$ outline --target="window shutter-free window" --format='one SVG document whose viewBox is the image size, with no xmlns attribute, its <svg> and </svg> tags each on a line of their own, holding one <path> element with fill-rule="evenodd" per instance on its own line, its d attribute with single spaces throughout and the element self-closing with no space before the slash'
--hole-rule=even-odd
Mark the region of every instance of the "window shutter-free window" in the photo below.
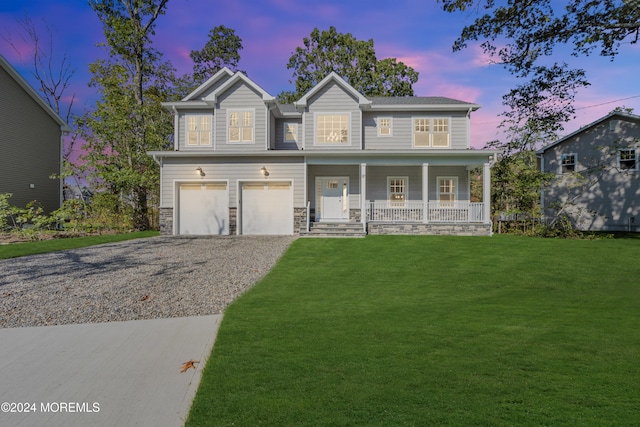
<svg viewBox="0 0 640 427">
<path fill-rule="evenodd" d="M 417 147 L 430 147 L 430 120 L 425 118 L 418 118 L 414 120 L 414 145 Z"/>
<path fill-rule="evenodd" d="M 576 164 L 576 154 L 571 153 L 573 154 L 563 154 L 561 157 L 561 173 L 568 173 L 575 172 Z"/>
<path fill-rule="evenodd" d="M 433 147 L 449 147 L 449 119 L 434 119 L 433 130 Z"/>
<path fill-rule="evenodd" d="M 349 119 L 348 114 L 318 114 L 316 118 L 316 143 L 321 144 L 348 144 L 349 140 Z"/>
<path fill-rule="evenodd" d="M 201 114 L 203 115 L 190 115 L 186 117 L 187 127 L 187 146 L 210 145 L 211 141 L 210 116 Z"/>
<path fill-rule="evenodd" d="M 254 141 L 254 128 L 253 111 L 230 111 L 228 114 L 228 122 L 229 142 L 234 143 L 249 143 Z"/>
<path fill-rule="evenodd" d="M 621 149 L 618 153 L 618 158 L 619 168 L 623 170 L 637 170 L 637 154 L 635 149 Z"/>
<path fill-rule="evenodd" d="M 391 131 L 391 119 L 389 118 L 379 118 L 378 125 L 378 132 L 379 136 L 390 136 L 392 132 Z"/>
</svg>

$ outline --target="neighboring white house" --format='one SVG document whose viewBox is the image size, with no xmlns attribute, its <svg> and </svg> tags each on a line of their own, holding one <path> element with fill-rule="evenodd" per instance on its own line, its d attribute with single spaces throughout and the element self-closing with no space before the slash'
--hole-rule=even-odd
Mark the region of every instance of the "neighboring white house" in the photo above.
<svg viewBox="0 0 640 427">
<path fill-rule="evenodd" d="M 63 132 L 71 130 L 59 116 L 10 64 L 0 54 L 0 193 L 12 193 L 10 204 L 21 207 L 34 200 L 40 203 L 46 213 L 60 208 L 62 200 L 62 179 L 52 179 L 51 175 L 59 176 L 61 171 L 62 139 Z"/>
<path fill-rule="evenodd" d="M 161 166 L 161 232 L 169 234 L 241 234 L 362 235 L 366 233 L 490 235 L 490 164 L 497 151 L 472 149 L 470 145 L 470 116 L 480 105 L 441 97 L 365 97 L 335 73 L 330 74 L 294 104 L 284 105 L 243 74 L 224 68 L 181 101 L 163 104 L 175 114 L 175 150 L 149 152 Z M 483 201 L 470 202 L 470 171 L 479 167 L 483 170 Z"/>
<path fill-rule="evenodd" d="M 536 152 L 541 160 L 541 171 L 554 174 L 554 178 L 541 192 L 541 206 L 548 221 L 560 214 L 565 214 L 577 229 L 587 231 L 640 231 L 640 171 L 638 160 L 640 153 L 640 116 L 622 112 L 613 112 Z"/>
</svg>

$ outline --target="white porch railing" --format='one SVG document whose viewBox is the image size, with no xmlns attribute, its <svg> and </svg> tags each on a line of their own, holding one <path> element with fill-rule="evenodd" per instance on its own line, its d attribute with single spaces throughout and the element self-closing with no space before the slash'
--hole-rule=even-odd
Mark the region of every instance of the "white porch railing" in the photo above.
<svg viewBox="0 0 640 427">
<path fill-rule="evenodd" d="M 426 204 L 422 201 L 407 201 L 403 203 L 391 203 L 388 201 L 367 201 L 367 221 L 394 222 L 423 222 L 472 223 L 483 223 L 483 219 L 484 203 L 458 202 L 426 202 Z M 425 204 L 427 210 L 426 221 L 424 213 Z"/>
</svg>

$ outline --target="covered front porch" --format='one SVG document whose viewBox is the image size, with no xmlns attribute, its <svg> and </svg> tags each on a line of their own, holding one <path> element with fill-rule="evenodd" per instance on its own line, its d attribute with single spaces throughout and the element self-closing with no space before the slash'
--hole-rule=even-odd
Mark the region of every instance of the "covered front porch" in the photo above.
<svg viewBox="0 0 640 427">
<path fill-rule="evenodd" d="M 354 159 L 314 157 L 307 159 L 308 202 L 307 207 L 307 233 L 318 223 L 349 223 L 353 226 L 359 224 L 363 233 L 378 234 L 444 234 L 491 235 L 490 204 L 490 160 L 488 154 L 479 152 L 464 156 L 444 156 L 420 159 L 413 157 L 383 159 L 376 157 L 362 158 L 355 164 Z M 481 172 L 473 187 L 481 185 L 481 194 L 472 196 L 472 170 L 479 167 Z"/>
</svg>

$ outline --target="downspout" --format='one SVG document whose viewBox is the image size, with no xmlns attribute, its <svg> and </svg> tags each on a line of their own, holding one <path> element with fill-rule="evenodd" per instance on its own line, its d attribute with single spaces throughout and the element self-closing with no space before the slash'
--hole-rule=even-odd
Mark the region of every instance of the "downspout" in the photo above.
<svg viewBox="0 0 640 427">
<path fill-rule="evenodd" d="M 175 105 L 174 106 L 173 104 L 172 109 L 174 113 L 174 151 L 179 151 L 179 116 L 178 111 Z M 155 154 L 154 156 L 154 161 L 155 159 Z"/>
</svg>

